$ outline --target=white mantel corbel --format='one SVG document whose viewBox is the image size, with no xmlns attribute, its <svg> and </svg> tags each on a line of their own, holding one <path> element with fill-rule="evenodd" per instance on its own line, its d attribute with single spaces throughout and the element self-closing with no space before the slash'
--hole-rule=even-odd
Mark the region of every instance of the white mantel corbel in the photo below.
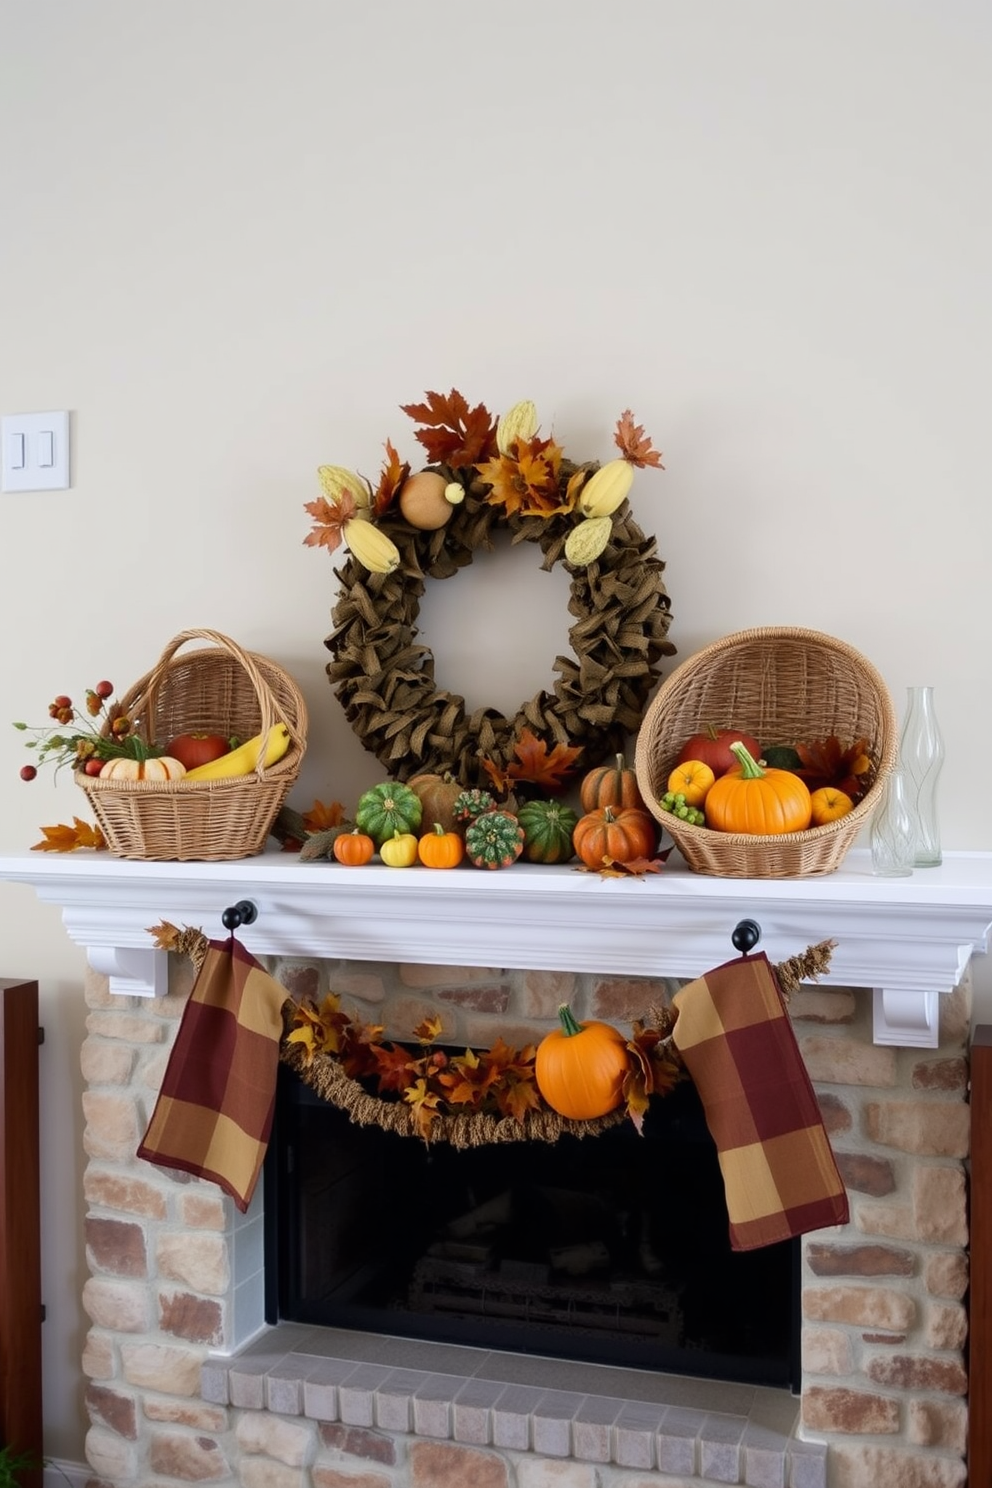
<svg viewBox="0 0 992 1488">
<path fill-rule="evenodd" d="M 973 955 L 986 953 L 992 921 L 992 853 L 948 853 L 942 865 L 896 879 L 874 878 L 867 851 L 853 850 L 836 873 L 804 879 L 762 880 L 722 879 L 691 873 L 674 854 L 659 874 L 637 879 L 604 879 L 569 866 L 520 865 L 493 874 L 468 867 L 441 873 L 423 868 L 396 870 L 373 864 L 356 870 L 329 862 L 305 863 L 278 851 L 229 863 L 128 862 L 104 853 L 0 856 L 0 880 L 30 884 L 42 900 L 60 906 L 66 931 L 119 994 L 162 996 L 168 957 L 154 946 L 148 930 L 160 920 L 200 928 L 213 939 L 224 938 L 223 913 L 241 900 L 255 905 L 257 917 L 236 932 L 256 956 L 279 956 L 681 977 L 698 976 L 736 954 L 730 937 L 741 919 L 755 919 L 761 927 L 760 948 L 777 963 L 827 938 L 835 943 L 827 985 L 872 988 L 876 1043 L 929 1049 L 938 1045 L 939 997 L 958 985 Z"/>
</svg>

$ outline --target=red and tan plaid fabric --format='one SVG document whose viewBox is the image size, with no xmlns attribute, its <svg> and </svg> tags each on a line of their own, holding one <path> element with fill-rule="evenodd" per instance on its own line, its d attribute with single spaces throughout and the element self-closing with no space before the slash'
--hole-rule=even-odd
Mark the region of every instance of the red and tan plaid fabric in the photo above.
<svg viewBox="0 0 992 1488">
<path fill-rule="evenodd" d="M 247 1209 L 261 1171 L 273 1121 L 280 1043 L 283 1030 L 281 1010 L 288 994 L 232 936 L 228 941 L 210 943 L 182 1017 L 153 1114 L 137 1155 L 160 1166 L 175 1168 L 213 1181 L 232 1197 L 242 1213 Z"/>
<path fill-rule="evenodd" d="M 701 1098 L 722 1171 L 730 1225 L 730 1248 L 743 1251 L 758 1248 L 819 1228 L 845 1223 L 850 1218 L 847 1196 L 822 1121 L 819 1107 L 773 970 L 764 953 L 739 958 L 686 985 L 672 998 L 678 1014 L 673 1037 Z"/>
</svg>

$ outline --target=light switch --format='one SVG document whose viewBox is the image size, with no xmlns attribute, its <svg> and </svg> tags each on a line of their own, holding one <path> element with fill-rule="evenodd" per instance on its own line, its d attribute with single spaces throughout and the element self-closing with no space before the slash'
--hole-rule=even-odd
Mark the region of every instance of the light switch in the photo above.
<svg viewBox="0 0 992 1488">
<path fill-rule="evenodd" d="M 0 490 L 8 493 L 68 489 L 70 482 L 69 411 L 53 412 L 10 415 L 0 418 L 0 449 L 2 453 L 2 468 L 0 472 Z"/>
</svg>

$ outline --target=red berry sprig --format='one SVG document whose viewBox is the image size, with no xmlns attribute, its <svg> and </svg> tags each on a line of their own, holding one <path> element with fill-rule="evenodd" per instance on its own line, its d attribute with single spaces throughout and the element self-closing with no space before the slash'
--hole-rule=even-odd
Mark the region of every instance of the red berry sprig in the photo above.
<svg viewBox="0 0 992 1488">
<path fill-rule="evenodd" d="M 114 694 L 113 683 L 103 680 L 85 691 L 84 717 L 67 694 L 57 694 L 48 708 L 48 714 L 59 728 L 32 728 L 22 722 L 14 722 L 14 728 L 34 735 L 26 741 L 26 748 L 36 750 L 39 765 L 54 761 L 57 770 L 65 765 L 84 770 L 89 774 L 98 774 L 106 761 L 115 758 L 145 759 L 162 752 L 157 746 L 147 744 L 136 729 L 134 720 L 121 710 L 119 703 L 110 701 Z M 21 767 L 21 780 L 32 781 L 38 776 L 38 770 L 34 763 Z"/>
</svg>

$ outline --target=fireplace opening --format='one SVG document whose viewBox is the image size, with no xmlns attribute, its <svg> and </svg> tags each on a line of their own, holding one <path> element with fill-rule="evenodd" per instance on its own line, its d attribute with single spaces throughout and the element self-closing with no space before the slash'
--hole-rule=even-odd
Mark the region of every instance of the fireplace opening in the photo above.
<svg viewBox="0 0 992 1488">
<path fill-rule="evenodd" d="M 722 1177 L 698 1096 L 688 1081 L 652 1104 L 640 1137 L 628 1120 L 596 1138 L 486 1145 L 466 1152 L 357 1125 L 281 1066 L 274 1127 L 265 1168 L 266 1321 L 292 1321 L 576 1360 L 799 1389 L 799 1252 L 796 1240 L 745 1253 L 730 1251 Z"/>
</svg>

